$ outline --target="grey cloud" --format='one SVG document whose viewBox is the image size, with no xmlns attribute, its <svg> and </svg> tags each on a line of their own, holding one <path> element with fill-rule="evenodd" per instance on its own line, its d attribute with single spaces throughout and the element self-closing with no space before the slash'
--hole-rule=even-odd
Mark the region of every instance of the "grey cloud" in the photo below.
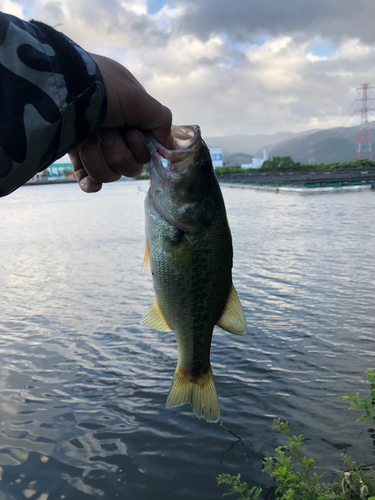
<svg viewBox="0 0 375 500">
<path fill-rule="evenodd" d="M 298 34 L 305 38 L 317 36 L 327 39 L 339 40 L 355 37 L 368 44 L 375 43 L 374 21 L 375 17 L 375 2 L 371 0 L 316 0 L 312 1 L 300 0 L 178 0 L 178 4 L 187 6 L 186 14 L 179 22 L 178 28 L 186 32 L 193 33 L 203 39 L 209 37 L 211 33 L 227 34 L 238 39 L 250 39 L 260 34 L 279 35 L 294 35 Z"/>
<path fill-rule="evenodd" d="M 44 15 L 56 20 L 60 20 L 64 17 L 63 16 L 62 10 L 60 2 L 55 2 L 53 1 L 46 4 L 43 9 L 44 11 Z"/>
</svg>

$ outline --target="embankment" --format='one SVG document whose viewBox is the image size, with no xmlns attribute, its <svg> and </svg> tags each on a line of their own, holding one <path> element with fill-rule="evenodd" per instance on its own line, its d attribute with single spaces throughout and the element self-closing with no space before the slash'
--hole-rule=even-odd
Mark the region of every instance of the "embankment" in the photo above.
<svg viewBox="0 0 375 500">
<path fill-rule="evenodd" d="M 269 189 L 281 192 L 301 192 L 305 193 L 338 191 L 350 189 L 351 190 L 357 190 L 363 188 L 370 188 L 374 189 L 375 175 L 375 167 L 370 167 L 365 169 L 358 168 L 348 169 L 309 171 L 275 172 L 263 172 L 255 171 L 250 173 L 226 174 L 218 176 L 219 182 L 224 184 L 239 185 L 261 189 Z"/>
</svg>

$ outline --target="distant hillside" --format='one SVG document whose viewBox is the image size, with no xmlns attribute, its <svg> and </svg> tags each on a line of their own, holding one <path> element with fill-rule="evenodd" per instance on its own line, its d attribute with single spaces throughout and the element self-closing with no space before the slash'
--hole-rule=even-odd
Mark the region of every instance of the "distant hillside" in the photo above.
<svg viewBox="0 0 375 500">
<path fill-rule="evenodd" d="M 236 154 L 248 156 L 263 157 L 263 147 L 268 147 L 270 156 L 290 156 L 296 161 L 307 163 L 310 139 L 310 135 L 314 133 L 315 153 L 315 163 L 343 162 L 355 160 L 356 145 L 358 137 L 359 125 L 352 127 L 341 127 L 322 130 L 312 130 L 299 133 L 293 133 L 289 132 L 270 135 L 258 134 L 260 135 L 245 135 L 214 137 L 204 137 L 209 147 L 223 147 L 223 153 L 224 161 L 233 165 L 250 162 L 252 158 L 241 161 L 235 159 Z M 375 122 L 370 122 L 370 135 L 375 145 Z"/>
<path fill-rule="evenodd" d="M 268 135 L 263 134 L 253 135 L 237 135 L 229 136 L 207 137 L 203 137 L 209 147 L 223 147 L 223 156 L 228 156 L 240 152 L 254 156 L 257 150 L 266 146 L 275 145 L 277 144 L 306 134 L 306 132 L 296 134 L 291 132 L 283 132 L 278 134 Z"/>
<path fill-rule="evenodd" d="M 359 126 L 354 127 L 338 128 L 333 128 L 314 132 L 314 154 L 316 163 L 342 162 L 346 162 L 355 160 L 356 152 L 356 146 L 358 138 Z M 309 149 L 311 132 L 307 132 L 302 136 L 284 141 L 277 144 L 268 146 L 269 156 L 291 156 L 293 160 L 304 163 L 308 163 L 309 153 Z M 369 123 L 370 133 L 370 138 L 375 139 L 375 122 Z M 262 156 L 262 148 L 258 148 L 255 156 Z"/>
</svg>

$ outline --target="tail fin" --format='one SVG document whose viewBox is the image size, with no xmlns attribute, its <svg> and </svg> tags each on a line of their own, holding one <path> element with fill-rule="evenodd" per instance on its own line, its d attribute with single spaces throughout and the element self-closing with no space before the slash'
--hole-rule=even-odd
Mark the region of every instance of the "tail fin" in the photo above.
<svg viewBox="0 0 375 500">
<path fill-rule="evenodd" d="M 202 414 L 202 408 L 205 419 L 209 422 L 218 422 L 220 415 L 220 405 L 215 386 L 212 370 L 210 365 L 208 373 L 197 379 L 192 381 L 180 374 L 177 367 L 169 394 L 166 403 L 166 407 L 172 407 L 188 403 L 192 403 L 194 413 L 200 418 Z"/>
</svg>

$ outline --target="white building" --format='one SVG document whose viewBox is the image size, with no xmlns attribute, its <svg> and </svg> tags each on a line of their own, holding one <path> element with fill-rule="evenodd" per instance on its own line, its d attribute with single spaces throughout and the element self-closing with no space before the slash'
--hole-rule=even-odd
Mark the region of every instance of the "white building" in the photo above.
<svg viewBox="0 0 375 500">
<path fill-rule="evenodd" d="M 222 148 L 220 147 L 213 147 L 209 148 L 213 165 L 214 168 L 223 166 L 223 159 Z"/>
<path fill-rule="evenodd" d="M 269 158 L 268 154 L 268 150 L 269 149 L 265 148 L 263 150 L 263 158 L 255 158 L 255 156 L 252 160 L 252 163 L 248 164 L 241 164 L 241 168 L 247 169 L 248 168 L 259 168 L 263 165 L 264 161 L 268 160 Z"/>
</svg>

